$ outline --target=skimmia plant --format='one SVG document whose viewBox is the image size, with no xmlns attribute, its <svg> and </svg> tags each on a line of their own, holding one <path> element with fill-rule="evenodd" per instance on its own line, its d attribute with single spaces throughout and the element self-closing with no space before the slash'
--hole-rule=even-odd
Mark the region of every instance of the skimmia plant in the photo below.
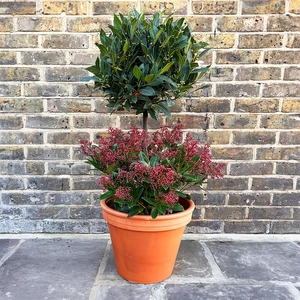
<svg viewBox="0 0 300 300">
<path fill-rule="evenodd" d="M 183 207 L 179 203 L 179 197 L 190 199 L 189 195 L 185 191 L 195 186 L 202 188 L 208 178 L 219 178 L 223 176 L 222 170 L 225 164 L 212 162 L 209 144 L 202 146 L 187 133 L 183 140 L 182 124 L 169 129 L 164 126 L 151 134 L 144 130 L 140 130 L 133 126 L 129 132 L 125 132 L 119 129 L 109 128 L 108 135 L 100 137 L 98 145 L 93 144 L 87 140 L 81 141 L 81 150 L 88 158 L 87 162 L 101 172 L 99 183 L 104 188 L 104 193 L 100 196 L 100 200 L 113 197 L 116 210 L 128 213 L 129 217 L 139 214 L 149 215 L 153 218 L 178 211 L 182 211 Z"/>
</svg>

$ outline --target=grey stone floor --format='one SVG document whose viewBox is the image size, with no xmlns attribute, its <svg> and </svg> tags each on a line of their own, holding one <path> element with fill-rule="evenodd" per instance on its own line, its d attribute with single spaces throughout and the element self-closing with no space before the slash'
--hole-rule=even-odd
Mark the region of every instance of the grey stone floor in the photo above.
<svg viewBox="0 0 300 300">
<path fill-rule="evenodd" d="M 249 235 L 245 236 L 215 235 L 184 235 L 173 274 L 170 278 L 161 283 L 147 285 L 133 284 L 126 281 L 119 277 L 115 268 L 109 235 L 81 236 L 73 235 L 60 237 L 56 235 L 36 236 L 1 235 L 0 240 L 0 299 L 33 300 L 111 300 L 119 299 L 127 300 L 188 300 L 192 299 L 211 300 L 217 299 L 232 300 L 300 300 L 300 236 L 269 236 Z"/>
</svg>

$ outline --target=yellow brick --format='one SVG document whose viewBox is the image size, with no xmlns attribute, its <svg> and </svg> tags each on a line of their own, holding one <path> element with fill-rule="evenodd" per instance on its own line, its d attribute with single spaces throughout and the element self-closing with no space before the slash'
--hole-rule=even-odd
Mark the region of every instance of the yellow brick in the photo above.
<svg viewBox="0 0 300 300">
<path fill-rule="evenodd" d="M 292 13 L 296 14 L 300 14 L 300 0 L 290 0 L 290 4 L 289 11 Z"/>
<path fill-rule="evenodd" d="M 142 1 L 142 7 L 144 7 L 145 14 L 153 14 L 153 12 L 156 12 L 162 10 L 162 9 L 166 11 L 165 13 L 168 14 L 174 12 L 177 14 L 186 15 L 187 13 L 187 7 L 188 1 L 186 0 L 176 0 L 172 1 Z"/>
<path fill-rule="evenodd" d="M 54 32 L 63 30 L 62 19 L 58 17 L 29 17 L 31 18 L 25 17 L 27 18 L 18 18 L 17 23 L 17 25 L 18 31 L 35 32 L 45 31 L 49 31 Z"/>
<path fill-rule="evenodd" d="M 93 15 L 109 15 L 122 13 L 122 14 L 126 15 L 131 11 L 134 9 L 137 9 L 138 2 L 136 1 L 104 1 L 102 2 L 97 2 L 93 3 Z"/>
<path fill-rule="evenodd" d="M 289 113 L 299 113 L 300 111 L 300 100 L 298 99 L 293 100 L 285 99 L 284 101 L 283 99 L 282 112 Z"/>
<path fill-rule="evenodd" d="M 79 18 L 68 20 L 67 30 L 70 32 L 99 32 L 101 27 L 105 32 L 108 28 L 108 25 L 111 24 L 111 19 L 107 17 L 105 18 L 101 17 L 87 18 L 77 17 Z"/>
<path fill-rule="evenodd" d="M 47 15 L 56 15 L 60 14 L 64 12 L 68 15 L 86 15 L 87 13 L 87 2 L 78 1 L 66 2 L 62 2 L 47 1 L 43 2 L 43 13 Z"/>
<path fill-rule="evenodd" d="M 211 34 L 196 34 L 195 37 L 196 40 L 201 41 L 207 42 L 209 45 L 211 47 L 215 49 L 224 49 L 233 48 L 233 47 L 235 43 L 235 35 L 233 34 L 219 34 L 215 35 Z"/>
<path fill-rule="evenodd" d="M 199 14 L 203 15 L 207 14 L 211 15 L 232 14 L 236 14 L 237 12 L 238 1 L 193 1 L 192 4 L 192 9 L 194 14 Z"/>
<path fill-rule="evenodd" d="M 243 0 L 242 3 L 242 14 L 283 14 L 285 11 L 285 0 L 269 0 L 265 1 L 259 0 Z"/>
</svg>

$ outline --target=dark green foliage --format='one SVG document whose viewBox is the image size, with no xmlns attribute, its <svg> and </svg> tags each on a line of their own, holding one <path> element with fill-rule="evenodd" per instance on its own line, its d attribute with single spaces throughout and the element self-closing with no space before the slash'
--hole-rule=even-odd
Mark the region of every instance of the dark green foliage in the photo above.
<svg viewBox="0 0 300 300">
<path fill-rule="evenodd" d="M 121 15 L 114 15 L 113 25 L 109 25 L 110 33 L 108 37 L 102 28 L 100 32 L 100 43 L 95 44 L 99 47 L 100 55 L 93 66 L 86 68 L 96 76 L 86 78 L 95 80 L 95 87 L 103 91 L 108 98 L 108 105 L 113 111 L 122 110 L 135 110 L 137 114 L 142 113 L 146 114 L 157 120 L 161 112 L 170 117 L 168 107 L 174 105 L 174 100 L 184 95 L 192 88 L 194 83 L 208 71 L 208 67 L 203 68 L 199 66 L 197 60 L 209 50 L 204 48 L 208 45 L 203 42 L 197 43 L 193 37 L 189 26 L 183 18 L 174 21 L 171 15 L 163 20 L 163 13 L 155 13 L 152 19 L 147 19 L 144 14 L 134 11 L 127 16 Z"/>
</svg>

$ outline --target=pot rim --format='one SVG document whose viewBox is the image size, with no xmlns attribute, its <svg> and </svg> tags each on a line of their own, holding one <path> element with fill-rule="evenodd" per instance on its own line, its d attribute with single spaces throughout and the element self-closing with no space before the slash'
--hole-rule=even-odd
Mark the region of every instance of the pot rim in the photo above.
<svg viewBox="0 0 300 300">
<path fill-rule="evenodd" d="M 183 211 L 172 214 L 166 215 L 161 215 L 154 219 L 149 215 L 136 215 L 128 218 L 127 213 L 117 211 L 111 208 L 106 204 L 106 200 L 101 200 L 100 204 L 102 208 L 103 217 L 107 221 L 109 225 L 113 225 L 119 227 L 130 230 L 141 231 L 157 231 L 172 230 L 186 225 L 190 222 L 191 218 L 195 205 L 192 200 L 188 200 L 181 198 L 189 204 L 189 207 Z"/>
</svg>

